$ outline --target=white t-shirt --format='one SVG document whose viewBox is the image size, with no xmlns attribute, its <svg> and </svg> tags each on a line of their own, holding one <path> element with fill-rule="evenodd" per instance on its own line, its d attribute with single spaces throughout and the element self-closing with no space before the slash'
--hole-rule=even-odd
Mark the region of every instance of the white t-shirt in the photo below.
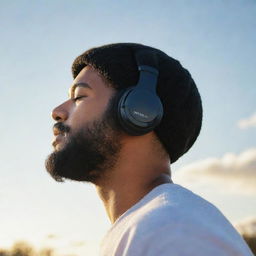
<svg viewBox="0 0 256 256">
<path fill-rule="evenodd" d="M 101 247 L 101 256 L 252 256 L 250 249 L 242 238 L 229 222 L 217 208 L 207 201 L 182 186 L 175 184 L 162 184 L 151 191 L 143 198 L 118 218 L 104 238 Z"/>
</svg>

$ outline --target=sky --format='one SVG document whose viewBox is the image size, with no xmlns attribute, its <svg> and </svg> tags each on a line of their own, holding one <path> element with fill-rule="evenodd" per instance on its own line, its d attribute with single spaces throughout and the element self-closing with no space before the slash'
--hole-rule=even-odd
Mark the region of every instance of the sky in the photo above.
<svg viewBox="0 0 256 256">
<path fill-rule="evenodd" d="M 52 109 L 67 98 L 69 88 L 72 82 L 71 67 L 74 58 L 89 48 L 115 42 L 137 42 L 158 48 L 180 61 L 183 66 L 189 70 L 197 85 L 202 98 L 204 112 L 202 131 L 197 141 L 190 151 L 171 166 L 174 182 L 183 185 L 216 205 L 234 225 L 248 218 L 256 218 L 256 78 L 255 74 L 256 60 L 256 2 L 252 0 L 222 0 L 208 1 L 200 0 L 118 1 L 110 0 L 80 1 L 56 0 L 52 1 L 0 0 L 0 105 L 1 124 L 0 129 L 0 248 L 7 248 L 18 240 L 28 241 L 36 247 L 51 246 L 61 255 L 97 255 L 99 242 L 111 225 L 93 185 L 74 182 L 56 183 L 46 172 L 44 166 L 45 157 L 53 150 L 51 146 L 53 121 L 50 115 Z"/>
</svg>

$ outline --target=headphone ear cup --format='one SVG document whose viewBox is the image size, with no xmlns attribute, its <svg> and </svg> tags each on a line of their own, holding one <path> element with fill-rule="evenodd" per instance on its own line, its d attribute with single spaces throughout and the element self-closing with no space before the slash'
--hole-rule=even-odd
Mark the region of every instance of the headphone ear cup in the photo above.
<svg viewBox="0 0 256 256">
<path fill-rule="evenodd" d="M 158 96 L 147 90 L 145 90 L 135 87 L 131 87 L 121 92 L 117 97 L 117 118 L 122 129 L 127 133 L 134 136 L 142 135 L 147 133 L 153 130 L 160 122 L 162 118 L 163 114 L 163 109 L 162 104 Z"/>
<path fill-rule="evenodd" d="M 123 131 L 131 135 L 133 135 L 132 131 L 131 130 L 127 125 L 127 123 L 126 119 L 127 119 L 123 113 L 124 111 L 125 106 L 124 103 L 127 96 L 134 88 L 135 87 L 130 87 L 125 89 L 124 89 L 118 92 L 115 99 L 115 103 L 116 116 L 116 120 L 117 120 L 120 127 Z"/>
<path fill-rule="evenodd" d="M 131 135 L 137 136 L 145 134 L 153 130 L 160 122 L 162 118 L 163 114 L 163 107 L 159 97 L 156 92 L 158 76 L 159 75 L 158 66 L 158 62 L 156 54 L 149 53 L 149 50 L 140 50 L 135 52 L 135 57 L 139 73 L 139 78 L 137 83 L 135 87 L 130 87 L 123 91 L 122 90 L 118 96 L 117 94 L 117 119 L 120 125 L 125 132 Z"/>
</svg>

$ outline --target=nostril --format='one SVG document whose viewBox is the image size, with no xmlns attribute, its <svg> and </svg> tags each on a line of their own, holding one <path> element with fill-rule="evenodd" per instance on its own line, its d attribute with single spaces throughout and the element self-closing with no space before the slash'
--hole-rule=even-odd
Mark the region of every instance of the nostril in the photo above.
<svg viewBox="0 0 256 256">
<path fill-rule="evenodd" d="M 58 106 L 52 110 L 52 118 L 56 121 L 64 121 L 68 118 L 67 105 L 65 101 L 64 103 Z"/>
<path fill-rule="evenodd" d="M 53 111 L 52 114 L 52 118 L 56 121 L 65 121 L 67 118 L 67 112 L 63 111 L 64 110 L 61 110 L 57 111 Z"/>
<path fill-rule="evenodd" d="M 56 121 L 60 121 L 61 119 L 61 115 L 59 114 L 54 110 L 51 114 L 52 118 Z"/>
</svg>

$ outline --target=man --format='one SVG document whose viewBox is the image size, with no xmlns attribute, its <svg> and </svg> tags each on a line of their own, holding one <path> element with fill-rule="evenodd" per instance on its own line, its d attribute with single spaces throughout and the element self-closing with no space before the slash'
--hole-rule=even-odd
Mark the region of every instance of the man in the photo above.
<svg viewBox="0 0 256 256">
<path fill-rule="evenodd" d="M 55 137 L 53 144 L 55 150 L 46 161 L 46 170 L 58 181 L 71 180 L 92 182 L 96 187 L 99 195 L 103 202 L 109 218 L 113 225 L 102 242 L 101 255 L 129 256 L 190 255 L 252 255 L 241 237 L 216 207 L 183 187 L 172 183 L 170 165 L 191 148 L 201 130 L 202 114 L 201 99 L 196 86 L 188 71 L 182 67 L 180 63 L 159 50 L 139 44 L 124 43 L 108 45 L 88 50 L 75 60 L 72 67 L 74 79 L 69 99 L 54 109 L 51 115 L 56 122 L 53 129 Z"/>
</svg>

